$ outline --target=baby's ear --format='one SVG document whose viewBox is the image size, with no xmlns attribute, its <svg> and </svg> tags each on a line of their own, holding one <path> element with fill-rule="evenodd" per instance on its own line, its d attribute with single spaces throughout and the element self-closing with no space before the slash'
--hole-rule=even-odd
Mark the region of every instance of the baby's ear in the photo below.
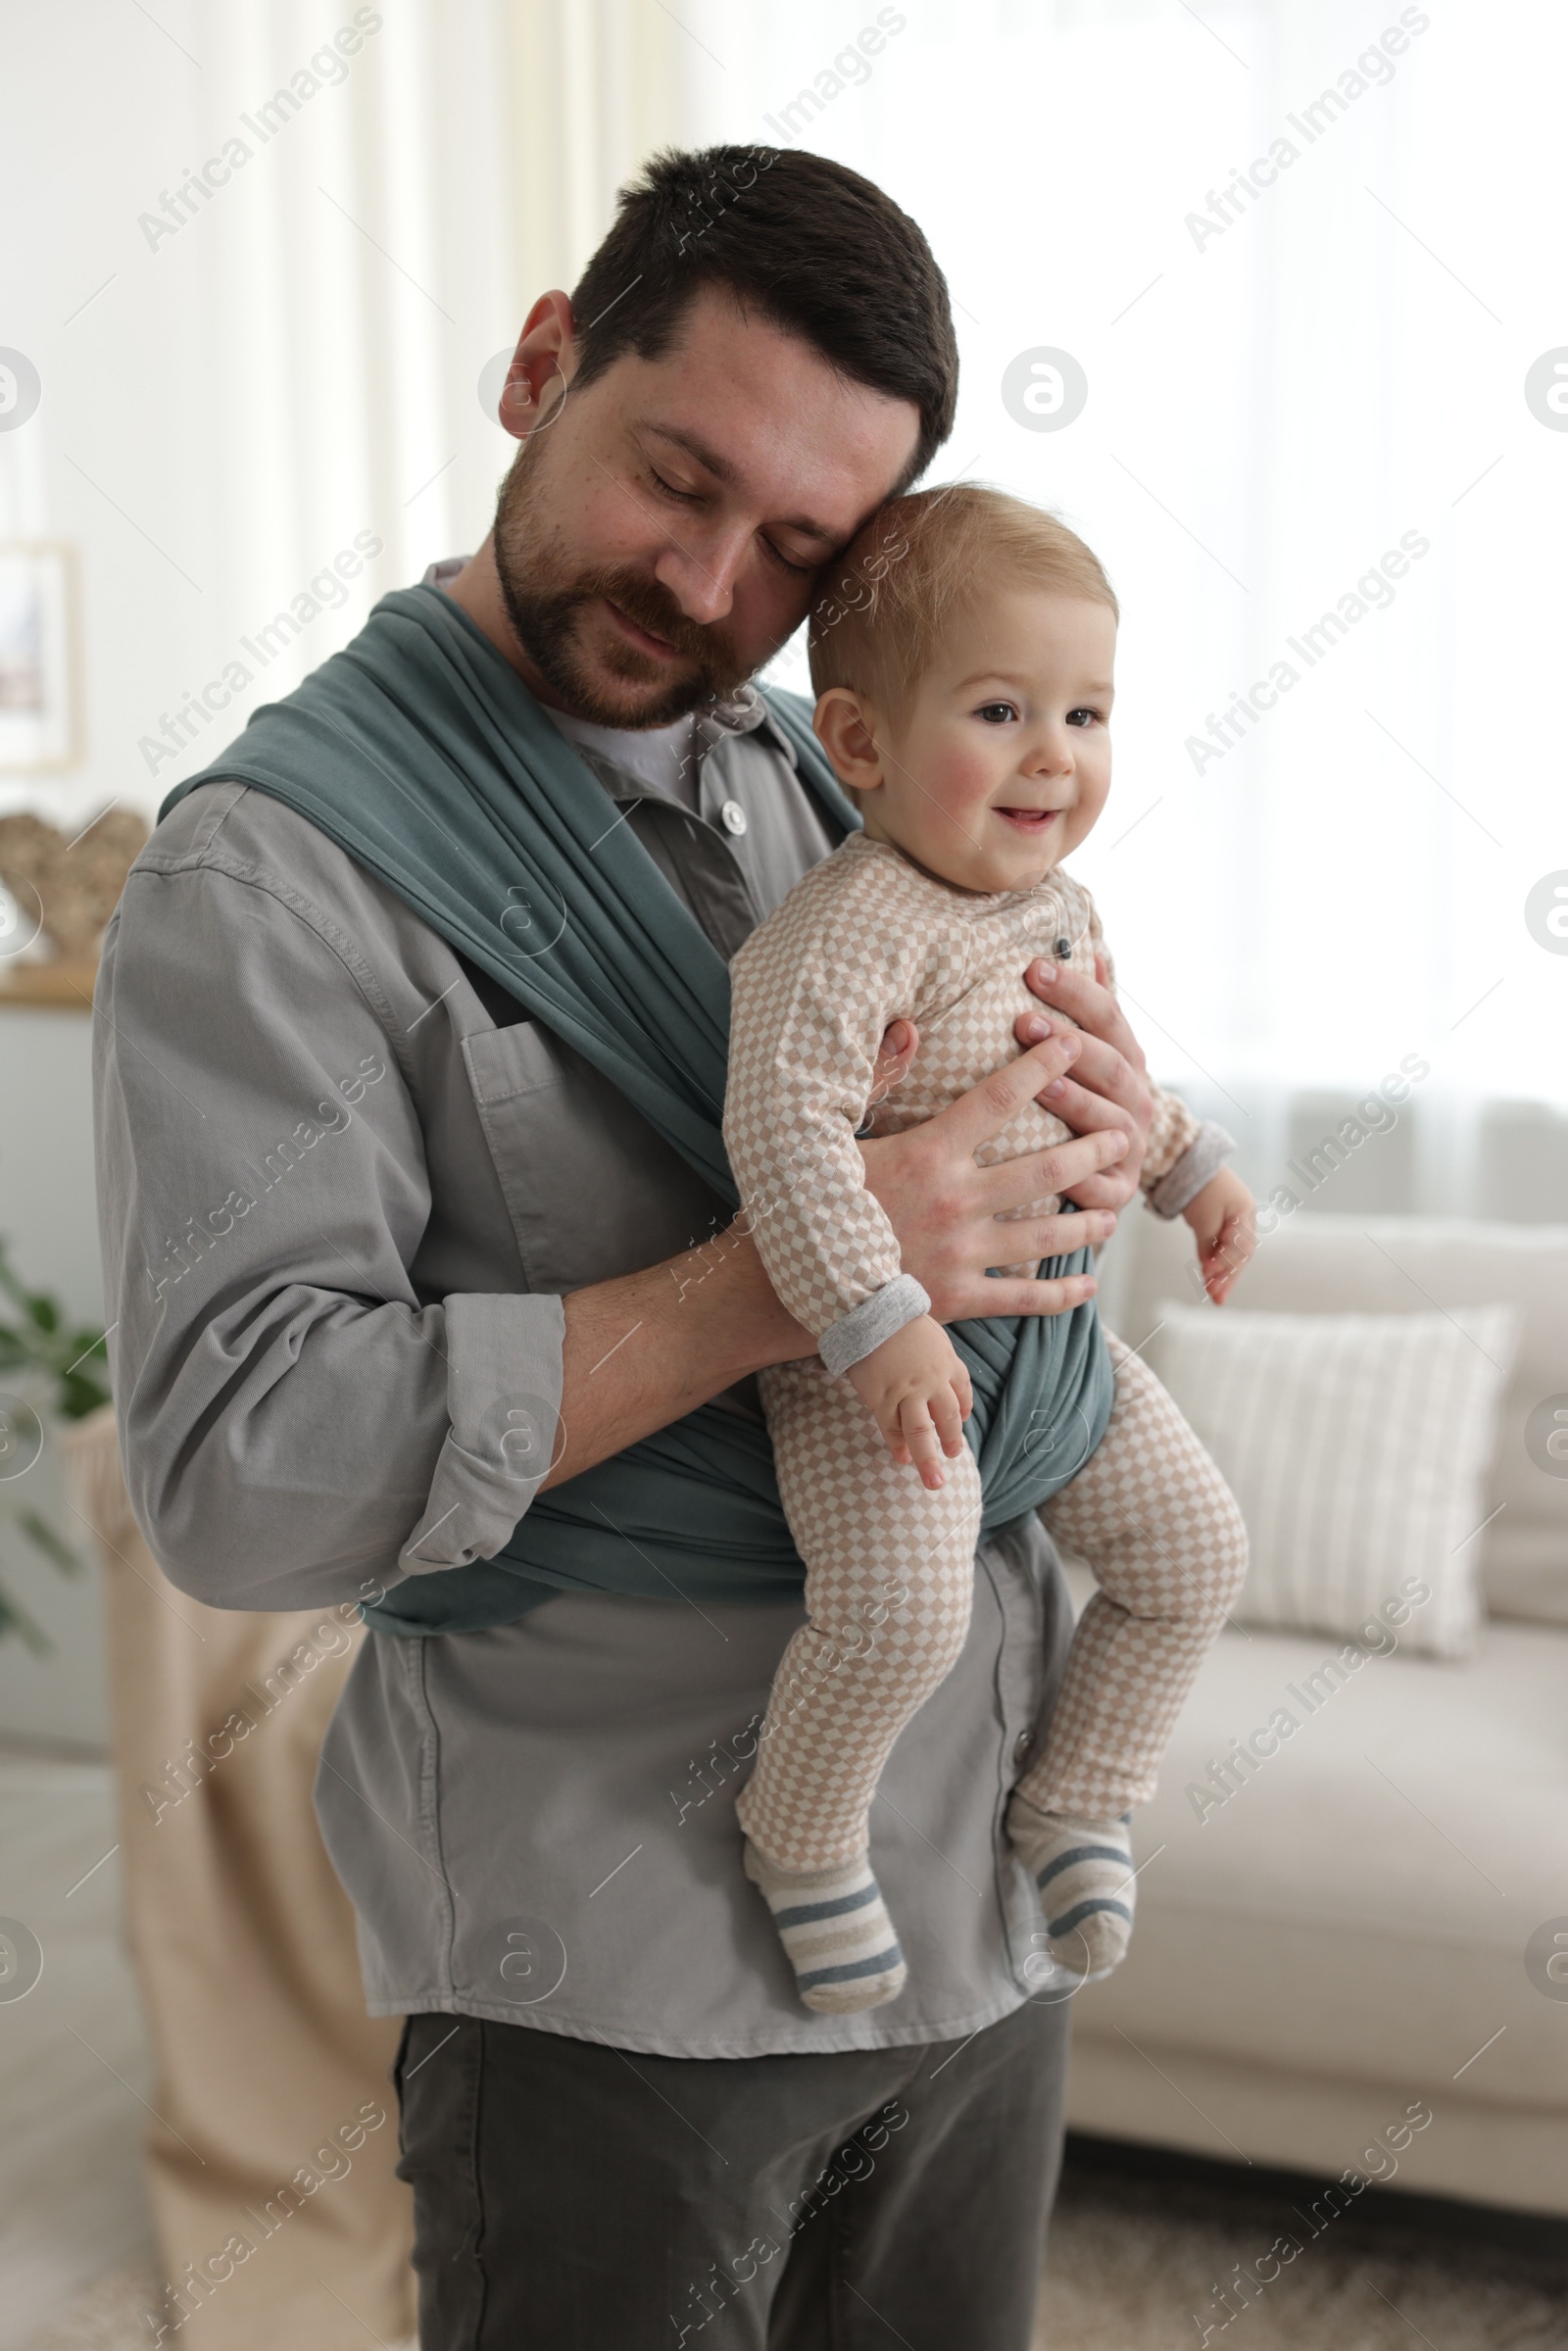
<svg viewBox="0 0 1568 2351">
<path fill-rule="evenodd" d="M 868 792 L 884 781 L 882 762 L 875 739 L 875 717 L 870 706 L 858 691 L 845 687 L 830 687 L 818 699 L 813 715 L 813 729 L 840 781 L 853 790 Z"/>
</svg>

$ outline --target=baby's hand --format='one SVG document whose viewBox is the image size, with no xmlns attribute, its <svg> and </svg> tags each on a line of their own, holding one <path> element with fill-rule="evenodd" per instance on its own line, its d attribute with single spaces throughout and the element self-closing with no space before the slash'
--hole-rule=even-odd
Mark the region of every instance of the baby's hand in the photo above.
<svg viewBox="0 0 1568 2351">
<path fill-rule="evenodd" d="M 1215 1305 L 1222 1305 L 1256 1248 L 1255 1202 L 1247 1186 L 1227 1167 L 1206 1183 L 1181 1212 L 1196 1236 L 1204 1289 Z"/>
<path fill-rule="evenodd" d="M 923 1316 L 906 1326 L 851 1368 L 847 1375 L 876 1422 L 897 1462 L 915 1465 L 925 1487 L 935 1492 L 946 1483 L 942 1457 L 957 1458 L 963 1447 L 962 1424 L 973 1408 L 969 1377 L 944 1328 L 931 1317 Z"/>
</svg>

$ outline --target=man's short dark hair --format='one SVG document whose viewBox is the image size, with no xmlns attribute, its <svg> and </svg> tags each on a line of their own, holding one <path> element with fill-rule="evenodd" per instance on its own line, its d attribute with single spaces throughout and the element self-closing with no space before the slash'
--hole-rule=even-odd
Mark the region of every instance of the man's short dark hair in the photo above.
<svg viewBox="0 0 1568 2351">
<path fill-rule="evenodd" d="M 616 219 L 571 294 L 579 353 L 578 384 L 586 386 L 627 351 L 658 359 L 675 342 L 686 309 L 702 287 L 715 285 L 810 344 L 847 378 L 917 407 L 920 421 L 917 448 L 894 495 L 918 478 L 953 430 L 958 363 L 945 279 L 918 225 L 874 183 L 838 163 L 804 150 L 723 145 L 697 152 L 663 150 L 618 194 Z"/>
</svg>

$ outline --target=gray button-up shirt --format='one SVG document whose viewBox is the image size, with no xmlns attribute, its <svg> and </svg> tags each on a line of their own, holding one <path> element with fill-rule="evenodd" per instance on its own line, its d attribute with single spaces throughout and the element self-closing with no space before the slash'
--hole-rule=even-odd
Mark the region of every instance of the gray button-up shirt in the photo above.
<svg viewBox="0 0 1568 2351">
<path fill-rule="evenodd" d="M 174 1584 L 210 1604 L 255 1609 L 328 1606 L 499 1550 L 514 1530 L 520 1494 L 482 1434 L 498 1400 L 527 1394 L 553 1421 L 562 1393 L 563 1294 L 680 1252 L 727 1211 L 623 1098 L 304 818 L 249 786 L 219 782 L 187 796 L 138 857 L 105 947 L 96 1023 L 101 1201 L 116 1390 L 131 1498 Z M 965 1653 L 896 1745 L 872 1818 L 874 1860 L 911 1966 L 907 1991 L 862 2017 L 805 2012 L 763 1904 L 744 1877 L 733 1804 L 798 1604 L 712 1606 L 568 1593 L 485 1633 L 367 1641 L 328 1732 L 316 1795 L 326 1843 L 357 1907 L 369 2009 L 481 2015 L 643 2051 L 708 2057 L 876 2047 L 965 2035 L 1030 1997 L 1045 1938 L 1030 1887 L 1002 1836 L 1002 1808 L 1058 1681 L 1072 1621 L 1049 1541 L 1034 1522 L 981 1547 Z M 754 698 L 704 720 L 695 811 L 600 767 L 621 809 L 714 944 L 727 955 L 831 844 L 787 746 Z"/>
</svg>

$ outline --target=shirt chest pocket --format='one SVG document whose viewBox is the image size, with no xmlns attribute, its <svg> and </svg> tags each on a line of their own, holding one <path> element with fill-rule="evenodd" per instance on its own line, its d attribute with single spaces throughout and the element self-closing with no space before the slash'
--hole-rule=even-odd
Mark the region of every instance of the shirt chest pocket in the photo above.
<svg viewBox="0 0 1568 2351">
<path fill-rule="evenodd" d="M 728 1219 L 722 1204 L 621 1094 L 568 1047 L 529 1020 L 466 1038 L 462 1049 L 473 1098 L 531 1291 L 560 1294 L 642 1269 L 698 1243 Z"/>
</svg>

